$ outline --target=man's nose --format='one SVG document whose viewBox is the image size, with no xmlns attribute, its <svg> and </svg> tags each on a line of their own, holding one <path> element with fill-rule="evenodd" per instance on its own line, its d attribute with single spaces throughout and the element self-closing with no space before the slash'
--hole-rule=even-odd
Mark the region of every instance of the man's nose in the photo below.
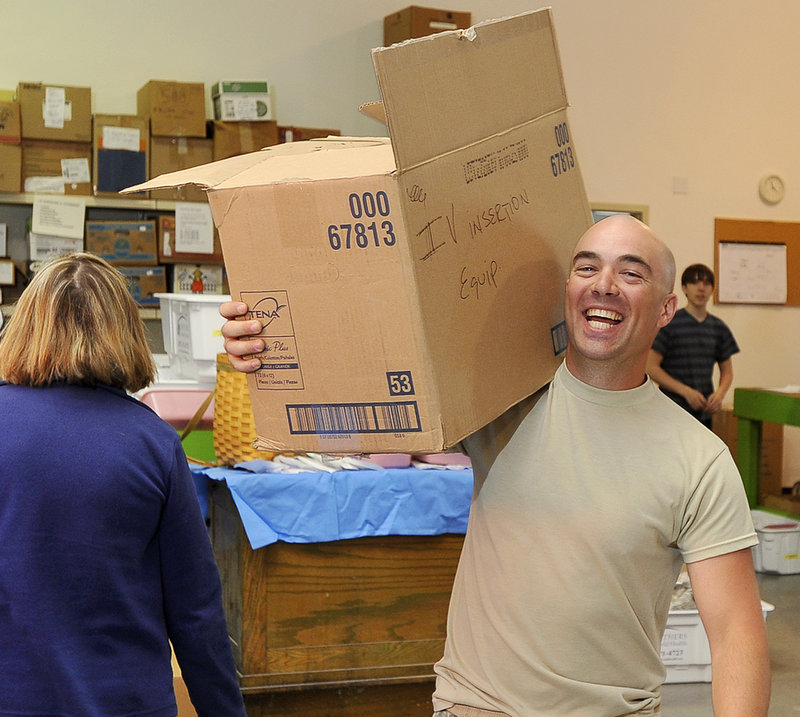
<svg viewBox="0 0 800 717">
<path fill-rule="evenodd" d="M 610 269 L 604 269 L 597 272 L 594 283 L 592 287 L 593 292 L 606 295 L 615 295 L 618 293 L 617 278 L 616 273 Z"/>
</svg>

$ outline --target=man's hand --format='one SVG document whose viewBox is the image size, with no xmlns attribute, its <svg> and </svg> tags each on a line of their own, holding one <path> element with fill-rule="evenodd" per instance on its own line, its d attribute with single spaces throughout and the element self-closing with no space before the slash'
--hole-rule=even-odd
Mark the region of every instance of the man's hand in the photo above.
<svg viewBox="0 0 800 717">
<path fill-rule="evenodd" d="M 258 358 L 244 358 L 263 351 L 265 347 L 264 339 L 250 337 L 259 335 L 262 328 L 258 320 L 237 320 L 237 317 L 245 316 L 249 308 L 244 302 L 231 301 L 220 304 L 219 313 L 227 320 L 222 327 L 222 333 L 224 337 L 224 347 L 232 366 L 236 369 L 245 373 L 254 371 L 260 367 L 261 363 Z"/>
</svg>

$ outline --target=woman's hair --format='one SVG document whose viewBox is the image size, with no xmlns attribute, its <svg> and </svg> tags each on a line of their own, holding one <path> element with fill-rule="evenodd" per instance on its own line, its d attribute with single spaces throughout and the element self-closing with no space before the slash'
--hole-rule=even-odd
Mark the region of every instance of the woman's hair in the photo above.
<svg viewBox="0 0 800 717">
<path fill-rule="evenodd" d="M 148 386 L 155 378 L 155 366 L 138 309 L 127 289 L 124 277 L 106 261 L 93 254 L 80 252 L 66 255 L 48 262 L 37 272 L 18 300 L 14 313 L 0 335 L 0 378 L 12 384 L 42 386 L 58 381 L 91 386 L 102 383 L 134 392 Z"/>
<path fill-rule="evenodd" d="M 706 265 L 698 263 L 688 266 L 683 272 L 681 279 L 681 285 L 684 286 L 691 283 L 703 282 L 707 282 L 713 287 L 715 284 L 715 279 L 713 271 Z"/>
</svg>

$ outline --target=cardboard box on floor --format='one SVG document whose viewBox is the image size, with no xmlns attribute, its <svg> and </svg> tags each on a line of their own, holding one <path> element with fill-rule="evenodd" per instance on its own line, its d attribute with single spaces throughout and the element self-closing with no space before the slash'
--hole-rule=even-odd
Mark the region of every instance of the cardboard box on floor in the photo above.
<svg viewBox="0 0 800 717">
<path fill-rule="evenodd" d="M 393 142 L 380 138 L 337 138 L 285 144 L 162 177 L 129 190 L 137 191 L 192 182 L 205 186 L 220 235 L 232 295 L 245 301 L 262 324 L 267 345 L 260 370 L 248 377 L 259 445 L 273 451 L 438 453 L 461 440 L 549 381 L 567 345 L 563 316 L 564 285 L 574 244 L 592 220 L 567 121 L 567 102 L 550 10 L 541 10 L 375 50 L 372 54 Z"/>
</svg>

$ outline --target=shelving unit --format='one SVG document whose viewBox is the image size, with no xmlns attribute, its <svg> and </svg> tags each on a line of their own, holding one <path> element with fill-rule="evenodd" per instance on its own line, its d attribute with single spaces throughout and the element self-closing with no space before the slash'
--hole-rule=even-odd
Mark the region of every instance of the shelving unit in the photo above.
<svg viewBox="0 0 800 717">
<path fill-rule="evenodd" d="M 176 202 L 171 200 L 130 197 L 103 197 L 72 195 L 73 198 L 85 201 L 87 219 L 149 219 L 159 215 L 175 211 Z M 38 195 L 34 193 L 0 193 L 0 222 L 8 225 L 7 243 L 8 247 L 8 256 L 19 265 L 27 265 L 30 261 L 27 233 L 32 213 L 32 206 Z M 3 302 L 0 306 L 0 311 L 7 319 L 13 312 L 13 304 L 22 289 L 19 285 L 15 287 L 3 287 Z M 142 307 L 139 314 L 145 322 L 160 321 L 160 308 Z M 153 327 L 152 334 L 156 339 L 160 336 L 160 332 Z"/>
</svg>

